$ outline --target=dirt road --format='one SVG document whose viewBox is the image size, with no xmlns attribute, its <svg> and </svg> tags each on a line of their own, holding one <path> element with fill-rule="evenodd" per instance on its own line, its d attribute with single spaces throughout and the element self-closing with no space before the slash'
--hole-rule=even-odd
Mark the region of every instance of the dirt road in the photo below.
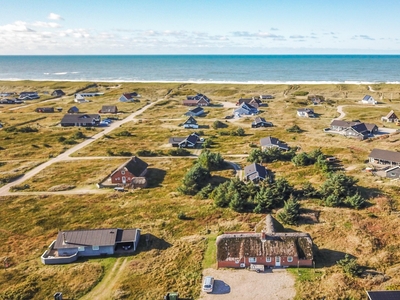
<svg viewBox="0 0 400 300">
<path fill-rule="evenodd" d="M 135 120 L 135 117 L 141 114 L 149 108 L 156 104 L 158 102 L 164 99 L 160 99 L 156 101 L 143 107 L 137 111 L 133 113 L 124 119 L 114 122 L 108 127 L 104 130 L 87 139 L 83 142 L 69 149 L 63 153 L 51 159 L 31 170 L 18 179 L 0 188 L 0 196 L 7 195 L 9 190 L 12 186 L 18 185 L 31 178 L 49 166 L 57 162 L 60 162 L 68 159 L 71 154 L 85 147 L 100 138 L 109 133 L 120 126 L 128 122 Z"/>
</svg>

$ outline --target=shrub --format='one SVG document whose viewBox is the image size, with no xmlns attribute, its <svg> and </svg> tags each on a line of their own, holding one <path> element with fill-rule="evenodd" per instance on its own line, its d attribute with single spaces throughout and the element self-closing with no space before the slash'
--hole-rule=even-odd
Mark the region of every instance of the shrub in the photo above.
<svg viewBox="0 0 400 300">
<path fill-rule="evenodd" d="M 87 137 L 80 131 L 76 131 L 78 132 L 75 132 L 72 138 L 75 139 L 82 139 Z"/>
<path fill-rule="evenodd" d="M 114 134 L 117 136 L 124 136 L 128 137 L 133 135 L 129 132 L 130 131 L 125 130 L 123 131 L 122 131 L 118 133 Z"/>
<path fill-rule="evenodd" d="M 190 152 L 188 150 L 181 148 L 177 148 L 175 149 L 171 149 L 168 151 L 168 155 L 175 156 L 186 156 L 190 155 Z"/>
<path fill-rule="evenodd" d="M 343 272 L 352 276 L 357 276 L 361 275 L 362 271 L 361 267 L 360 267 L 355 258 L 351 258 L 347 253 L 344 258 L 336 262 L 342 268 Z"/>
<path fill-rule="evenodd" d="M 186 214 L 183 212 L 179 212 L 177 216 L 178 218 L 178 219 L 182 220 L 186 220 L 187 218 Z"/>
<path fill-rule="evenodd" d="M 58 138 L 58 142 L 62 142 L 61 143 L 65 141 L 67 139 L 65 137 L 61 136 L 59 137 Z"/>
<path fill-rule="evenodd" d="M 146 156 L 148 157 L 153 156 L 157 156 L 158 154 L 158 153 L 151 150 L 139 150 L 135 153 L 139 156 Z"/>
<path fill-rule="evenodd" d="M 115 154 L 118 156 L 132 156 L 132 153 L 129 151 L 124 151 L 122 150 L 118 152 Z"/>
<path fill-rule="evenodd" d="M 295 96 L 307 96 L 309 93 L 310 92 L 304 91 L 296 91 L 292 94 Z"/>
<path fill-rule="evenodd" d="M 286 129 L 287 132 L 296 133 L 300 133 L 304 131 L 297 125 L 293 125 L 293 126 Z"/>
<path fill-rule="evenodd" d="M 282 211 L 278 213 L 277 217 L 285 224 L 292 225 L 296 225 L 299 215 L 300 205 L 297 200 L 297 199 L 292 197 L 287 201 L 285 201 L 285 203 L 284 207 Z"/>
<path fill-rule="evenodd" d="M 216 130 L 217 129 L 224 128 L 228 127 L 228 125 L 218 120 L 217 120 L 213 122 L 212 127 L 212 128 Z"/>
</svg>

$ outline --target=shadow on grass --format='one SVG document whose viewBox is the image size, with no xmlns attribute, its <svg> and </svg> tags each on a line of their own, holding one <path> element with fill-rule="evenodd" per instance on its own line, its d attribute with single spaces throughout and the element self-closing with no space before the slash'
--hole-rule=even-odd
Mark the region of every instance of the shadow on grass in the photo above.
<svg viewBox="0 0 400 300">
<path fill-rule="evenodd" d="M 153 235 L 149 233 L 148 233 L 142 236 L 141 237 L 138 245 L 137 252 L 138 253 L 155 249 L 160 250 L 165 250 L 172 246 L 172 245 L 164 240 Z"/>
<path fill-rule="evenodd" d="M 314 260 L 315 258 L 316 266 L 317 268 L 330 267 L 336 265 L 338 261 L 344 258 L 346 254 L 345 252 L 337 251 L 329 249 L 319 249 L 315 251 L 315 255 Z M 351 255 L 347 255 L 351 258 L 355 258 L 355 257 Z"/>
<path fill-rule="evenodd" d="M 148 186 L 146 187 L 151 188 L 160 187 L 162 182 L 163 182 L 167 172 L 165 170 L 154 168 L 149 168 L 148 171 L 147 175 L 146 175 L 148 179 Z"/>
</svg>

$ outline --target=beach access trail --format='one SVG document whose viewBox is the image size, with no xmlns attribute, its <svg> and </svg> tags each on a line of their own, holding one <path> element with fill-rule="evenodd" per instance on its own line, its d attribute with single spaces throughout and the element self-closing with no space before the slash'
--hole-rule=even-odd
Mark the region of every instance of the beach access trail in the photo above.
<svg viewBox="0 0 400 300">
<path fill-rule="evenodd" d="M 18 179 L 0 188 L 0 196 L 9 195 L 9 189 L 14 186 L 18 185 L 31 178 L 39 173 L 49 166 L 57 162 L 68 160 L 70 155 L 75 152 L 83 148 L 117 128 L 124 124 L 134 120 L 137 116 L 141 114 L 149 108 L 153 106 L 164 99 L 159 99 L 156 101 L 146 105 L 122 120 L 115 121 L 108 127 L 104 130 L 98 133 L 79 144 L 67 150 L 61 154 L 32 169 Z"/>
</svg>

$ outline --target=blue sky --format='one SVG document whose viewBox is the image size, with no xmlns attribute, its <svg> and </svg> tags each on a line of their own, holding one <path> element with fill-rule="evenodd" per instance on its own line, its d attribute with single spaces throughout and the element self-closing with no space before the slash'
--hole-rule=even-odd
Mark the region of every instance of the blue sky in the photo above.
<svg viewBox="0 0 400 300">
<path fill-rule="evenodd" d="M 398 15 L 400 8 L 400 1 L 396 0 L 340 0 L 332 1 L 310 0 L 199 0 L 195 1 L 175 0 L 118 0 L 114 1 L 94 0 L 2 0 L 0 24 L 0 54 L 168 54 L 315 54 L 336 53 L 351 54 L 355 53 L 400 54 L 400 19 Z"/>
</svg>

